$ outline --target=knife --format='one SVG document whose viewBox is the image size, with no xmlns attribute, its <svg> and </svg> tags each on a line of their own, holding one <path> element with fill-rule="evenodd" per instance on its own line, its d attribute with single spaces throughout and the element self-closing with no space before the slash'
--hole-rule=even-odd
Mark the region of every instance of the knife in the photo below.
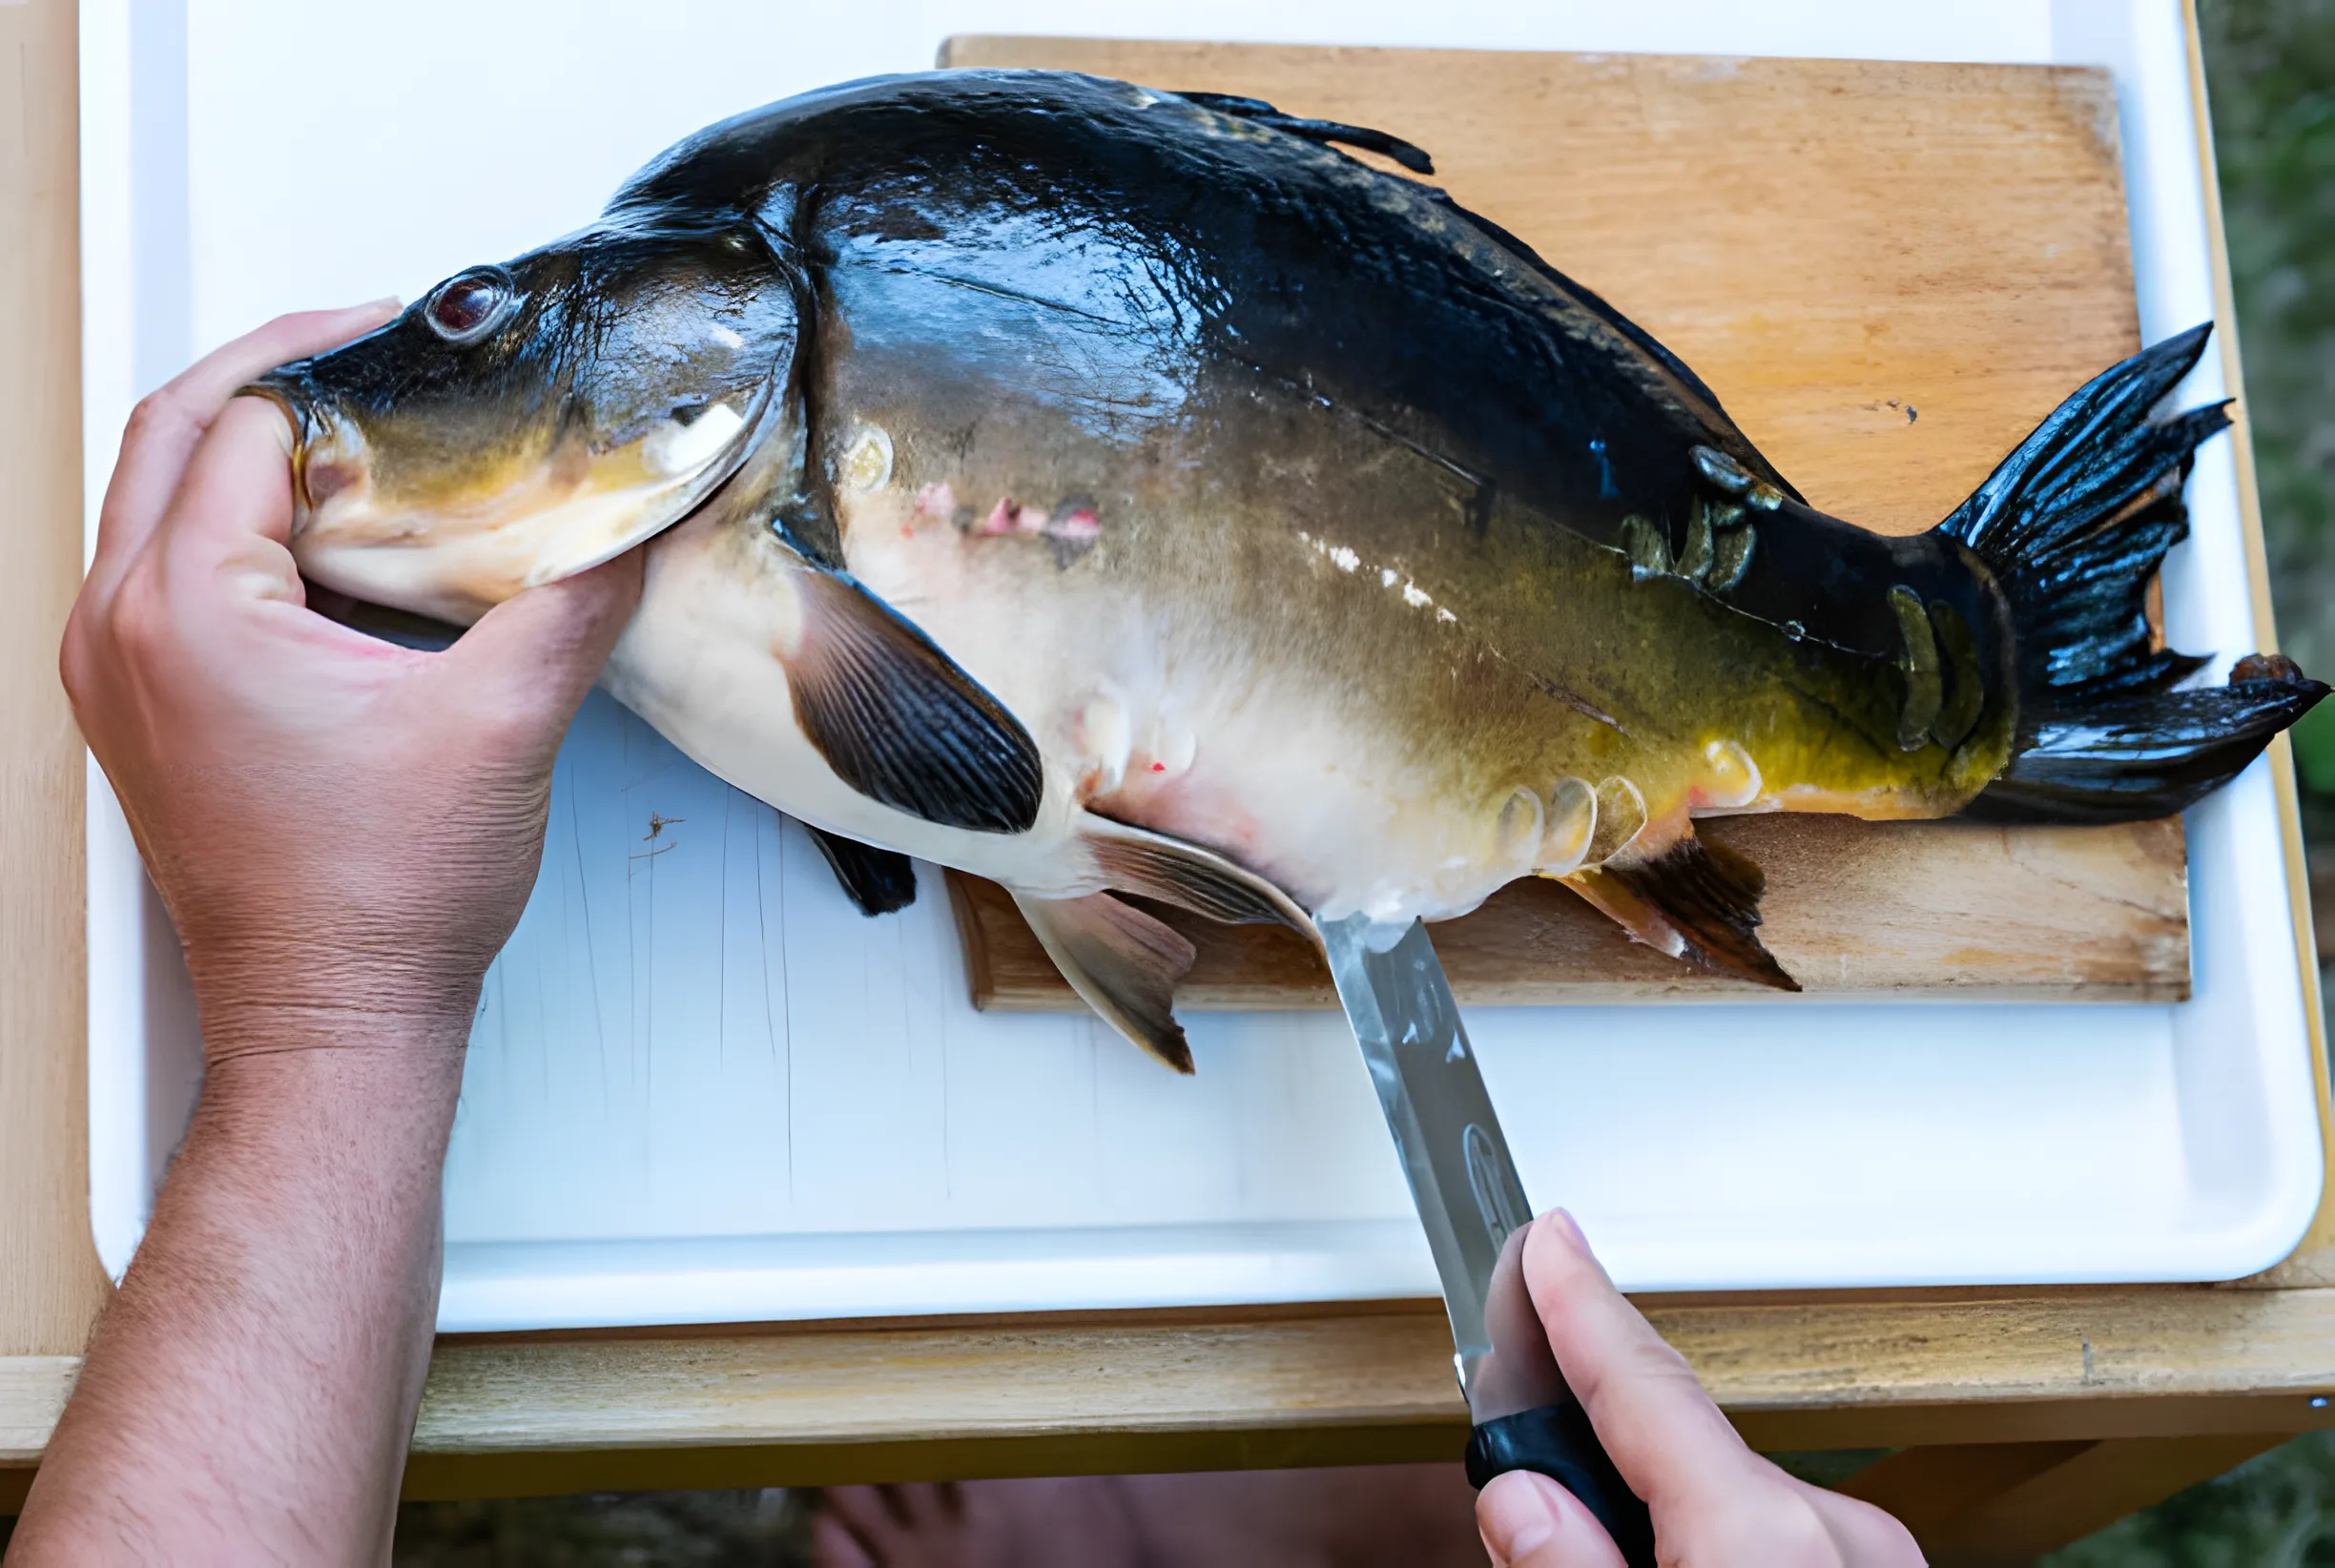
<svg viewBox="0 0 2335 1568">
<path fill-rule="evenodd" d="M 1532 1213 L 1447 981 L 1421 921 L 1396 927 L 1357 916 L 1318 924 L 1338 995 L 1371 1074 L 1436 1264 L 1454 1337 L 1456 1370 L 1474 1425 L 1466 1455 L 1467 1476 L 1478 1490 L 1498 1475 L 1521 1468 L 1552 1477 L 1580 1499 L 1605 1529 L 1632 1568 L 1655 1568 L 1650 1514 L 1619 1475 L 1560 1372 L 1523 1285 L 1520 1255 Z"/>
</svg>

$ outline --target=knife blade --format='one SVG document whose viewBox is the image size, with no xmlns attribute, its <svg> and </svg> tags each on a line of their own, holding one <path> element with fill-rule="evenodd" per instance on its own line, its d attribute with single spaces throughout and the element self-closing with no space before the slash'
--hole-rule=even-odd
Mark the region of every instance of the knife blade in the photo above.
<svg viewBox="0 0 2335 1568">
<path fill-rule="evenodd" d="M 1447 981 L 1422 922 L 1389 926 L 1359 915 L 1318 924 L 1338 995 L 1370 1072 L 1436 1264 L 1454 1337 L 1455 1369 L 1474 1424 L 1466 1457 L 1470 1481 L 1479 1488 L 1506 1470 L 1526 1469 L 1553 1477 L 1582 1501 L 1614 1539 L 1632 1568 L 1655 1564 L 1650 1516 L 1617 1471 L 1559 1370 L 1522 1284 L 1520 1248 L 1532 1212 Z"/>
</svg>

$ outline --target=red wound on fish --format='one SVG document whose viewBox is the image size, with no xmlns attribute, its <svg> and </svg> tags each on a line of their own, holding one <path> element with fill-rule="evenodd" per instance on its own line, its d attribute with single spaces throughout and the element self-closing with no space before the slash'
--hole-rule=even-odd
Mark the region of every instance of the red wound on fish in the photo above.
<svg viewBox="0 0 2335 1568">
<path fill-rule="evenodd" d="M 1002 497 L 977 531 L 981 536 L 1034 535 L 1044 531 L 1049 515 L 1042 509 L 1027 506 L 1010 497 Z"/>
</svg>

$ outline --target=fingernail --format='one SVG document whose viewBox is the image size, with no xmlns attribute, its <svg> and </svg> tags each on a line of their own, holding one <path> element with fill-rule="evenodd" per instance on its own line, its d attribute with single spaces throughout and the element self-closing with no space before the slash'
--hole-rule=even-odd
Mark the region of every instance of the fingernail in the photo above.
<svg viewBox="0 0 2335 1568">
<path fill-rule="evenodd" d="M 1555 1537 L 1561 1521 L 1544 1489 L 1556 1484 L 1528 1472 L 1511 1472 L 1494 1478 L 1480 1495 L 1477 1511 L 1480 1536 L 1497 1567 L 1502 1568 L 1536 1552 Z"/>
<path fill-rule="evenodd" d="M 402 300 L 396 294 L 375 299 L 356 308 L 368 310 L 378 314 L 396 314 L 403 309 Z"/>
<path fill-rule="evenodd" d="M 1566 1208 L 1560 1207 L 1551 1209 L 1543 1218 L 1543 1223 L 1549 1225 L 1574 1248 L 1584 1253 L 1591 1250 L 1578 1223 Z"/>
</svg>

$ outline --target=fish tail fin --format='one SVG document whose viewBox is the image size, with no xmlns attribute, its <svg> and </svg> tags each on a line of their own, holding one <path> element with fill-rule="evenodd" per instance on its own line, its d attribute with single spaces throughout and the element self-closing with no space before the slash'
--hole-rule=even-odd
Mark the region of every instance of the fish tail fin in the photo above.
<svg viewBox="0 0 2335 1568">
<path fill-rule="evenodd" d="M 2226 401 L 2157 419 L 2152 411 L 2201 357 L 2211 329 L 2209 322 L 2147 348 L 2092 380 L 2049 416 L 1937 529 L 1970 548 L 1994 574 L 2010 607 L 2019 716 L 2010 762 L 1963 813 L 1992 821 L 2109 822 L 2159 817 L 2177 813 L 2236 774 L 2329 690 L 2281 657 L 2257 654 L 2239 660 L 2226 686 L 2174 690 L 2209 660 L 2159 646 L 2146 614 L 2149 587 L 2164 556 L 2188 531 L 2182 488 L 2199 444 L 2229 425 Z"/>
</svg>

